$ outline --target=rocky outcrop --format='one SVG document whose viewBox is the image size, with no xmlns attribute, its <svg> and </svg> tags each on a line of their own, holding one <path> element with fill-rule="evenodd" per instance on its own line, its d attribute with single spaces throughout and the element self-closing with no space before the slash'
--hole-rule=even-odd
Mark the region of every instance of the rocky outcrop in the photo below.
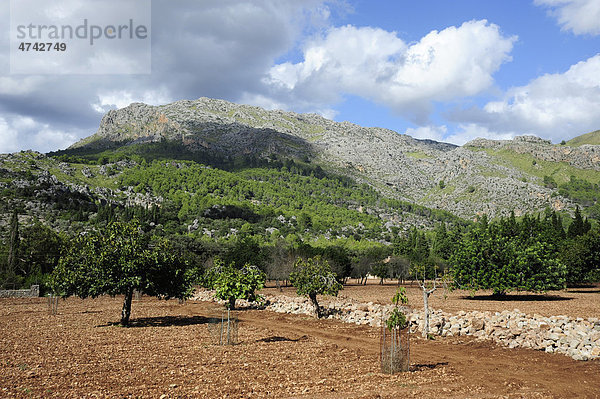
<svg viewBox="0 0 600 399">
<path fill-rule="evenodd" d="M 572 318 L 565 316 L 553 316 L 527 315 L 516 309 L 512 311 L 494 312 L 462 311 L 455 314 L 447 313 L 440 310 L 432 310 L 430 314 L 430 334 L 446 337 L 455 336 L 469 336 L 484 340 L 492 340 L 510 348 L 527 348 L 566 355 L 576 360 L 588 360 L 600 358 L 600 318 Z M 322 305 L 325 309 L 324 313 L 328 319 L 337 319 L 344 322 L 379 327 L 388 317 L 394 306 L 371 303 L 361 303 L 348 299 L 330 298 L 322 301 Z M 263 305 L 238 300 L 239 305 L 245 307 L 259 307 L 273 312 L 298 314 L 314 314 L 312 305 L 307 298 L 281 295 L 274 296 L 268 295 Z M 412 333 L 421 332 L 424 324 L 422 309 L 412 309 L 407 307 L 403 309 L 411 324 Z M 198 291 L 193 299 L 204 301 L 214 301 L 213 291 Z"/>
<path fill-rule="evenodd" d="M 561 145 L 560 146 L 552 145 L 550 141 L 541 139 L 534 136 L 519 136 L 511 140 L 499 140 L 477 139 L 465 144 L 465 147 L 486 149 L 503 150 L 507 150 L 522 154 L 528 154 L 538 159 L 553 162 L 563 162 L 581 169 L 588 169 L 600 171 L 600 146 L 592 145 L 583 145 L 576 147 Z"/>
<path fill-rule="evenodd" d="M 387 129 L 362 127 L 348 122 L 335 122 L 314 114 L 300 114 L 278 110 L 268 111 L 258 107 L 236 104 L 221 100 L 202 98 L 194 101 L 185 100 L 162 106 L 152 106 L 136 103 L 122 109 L 108 112 L 104 117 L 96 134 L 78 143 L 72 147 L 105 146 L 172 140 L 180 143 L 190 150 L 230 157 L 249 155 L 266 158 L 271 156 L 310 159 L 327 169 L 348 175 L 372 186 L 389 196 L 430 207 L 447 210 L 461 217 L 472 218 L 483 212 L 493 217 L 515 210 L 517 214 L 541 210 L 547 207 L 556 209 L 571 208 L 570 202 L 544 186 L 539 178 L 502 164 L 484 151 L 477 151 L 483 148 L 502 148 L 525 153 L 554 162 L 569 162 L 576 167 L 594 169 L 600 167 L 600 147 L 586 146 L 575 148 L 552 145 L 548 142 L 531 136 L 523 136 L 507 142 L 478 139 L 463 147 L 427 140 L 419 140 Z"/>
</svg>

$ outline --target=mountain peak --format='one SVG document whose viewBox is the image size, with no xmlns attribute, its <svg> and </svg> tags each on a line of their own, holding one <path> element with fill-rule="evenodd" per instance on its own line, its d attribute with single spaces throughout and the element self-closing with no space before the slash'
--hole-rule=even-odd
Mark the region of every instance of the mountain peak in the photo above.
<svg viewBox="0 0 600 399">
<path fill-rule="evenodd" d="M 249 156 L 267 159 L 281 159 L 290 158 L 308 161 L 373 186 L 388 196 L 416 203 L 432 208 L 444 209 L 463 217 L 472 217 L 483 212 L 493 217 L 514 210 L 521 213 L 547 208 L 562 209 L 570 206 L 569 202 L 543 185 L 542 176 L 510 160 L 502 159 L 503 150 L 560 163 L 565 159 L 579 159 L 574 167 L 594 169 L 600 166 L 594 159 L 584 154 L 573 157 L 574 152 L 561 152 L 547 140 L 532 136 L 520 136 L 510 140 L 475 139 L 462 147 L 430 140 L 420 140 L 383 128 L 369 128 L 346 122 L 336 122 L 315 114 L 301 114 L 279 110 L 269 111 L 255 106 L 241 105 L 218 99 L 202 98 L 196 100 L 182 100 L 170 104 L 155 106 L 138 103 L 107 113 L 95 134 L 72 147 L 101 148 L 165 141 L 176 142 L 188 151 L 227 159 Z"/>
</svg>

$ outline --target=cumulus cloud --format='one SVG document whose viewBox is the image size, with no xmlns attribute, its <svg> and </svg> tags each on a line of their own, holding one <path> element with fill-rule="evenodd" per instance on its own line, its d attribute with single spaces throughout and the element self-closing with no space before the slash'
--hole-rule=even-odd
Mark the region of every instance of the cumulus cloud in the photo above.
<svg viewBox="0 0 600 399">
<path fill-rule="evenodd" d="M 203 0 L 201 8 L 196 0 L 178 0 L 176 6 L 171 0 L 154 0 L 152 6 L 152 75 L 10 75 L 8 70 L 9 34 L 0 37 L 0 81 L 0 114 L 4 119 L 1 133 L 2 151 L 31 148 L 47 151 L 65 147 L 82 137 L 92 134 L 97 128 L 103 113 L 110 109 L 125 106 L 132 102 L 140 101 L 152 104 L 159 104 L 181 99 L 193 99 L 203 96 L 239 101 L 247 93 L 269 97 L 260 81 L 276 60 L 294 49 L 300 37 L 325 27 L 334 7 L 343 6 L 343 0 L 300 0 L 296 1 L 244 0 Z M 89 8 L 86 0 L 68 0 L 68 7 L 51 4 L 50 9 L 59 18 L 80 7 Z M 12 123 L 13 116 L 29 117 L 38 124 L 37 129 L 16 129 Z M 0 17 L 8 20 L 9 14 L 8 2 L 1 2 Z M 105 63 L 117 62 L 118 53 L 102 55 Z M 118 13 L 121 9 L 113 8 L 109 12 Z M 41 139 L 46 134 L 49 140 Z"/>
<path fill-rule="evenodd" d="M 439 126 L 429 125 L 413 128 L 408 128 L 405 133 L 406 134 L 414 138 L 421 139 L 428 139 L 438 141 L 443 141 L 445 140 L 444 136 L 446 135 L 448 130 L 445 125 Z"/>
<path fill-rule="evenodd" d="M 0 117 L 0 153 L 8 153 L 16 151 L 19 149 L 18 142 L 18 133 L 16 129 L 7 122 L 5 118 Z"/>
<path fill-rule="evenodd" d="M 173 101 L 165 87 L 159 90 L 148 90 L 136 93 L 126 90 L 115 90 L 104 92 L 98 94 L 98 101 L 92 104 L 92 108 L 97 112 L 103 114 L 112 109 L 125 107 L 135 102 L 142 102 L 151 105 L 160 105 L 169 103 Z"/>
<path fill-rule="evenodd" d="M 76 141 L 77 134 L 52 128 L 46 124 L 40 123 L 29 117 L 18 116 L 14 116 L 0 117 L 0 153 L 5 153 L 14 152 L 23 149 L 34 149 L 43 152 L 53 151 L 57 148 L 62 148 Z"/>
<path fill-rule="evenodd" d="M 600 35 L 600 2 L 597 0 L 535 0 L 535 4 L 539 6 L 544 6 L 550 8 L 550 14 L 555 17 L 563 30 L 569 30 L 578 35 L 587 34 L 596 35 Z"/>
<path fill-rule="evenodd" d="M 509 54 L 517 37 L 505 37 L 497 25 L 482 20 L 465 22 L 460 26 L 431 32 L 415 44 L 407 44 L 394 32 L 389 32 L 378 28 L 346 26 L 330 29 L 324 37 L 308 42 L 303 51 L 303 61 L 296 63 L 287 62 L 273 66 L 264 81 L 271 87 L 272 94 L 285 103 L 291 103 L 301 107 L 306 100 L 325 106 L 339 101 L 343 94 L 351 94 L 364 97 L 393 109 L 397 114 L 408 117 L 420 124 L 425 124 L 430 113 L 434 102 L 452 100 L 478 94 L 492 86 L 494 74 L 503 63 L 511 59 Z"/>
<path fill-rule="evenodd" d="M 484 138 L 496 140 L 508 140 L 518 135 L 514 132 L 506 132 L 502 133 L 490 130 L 485 126 L 475 123 L 465 123 L 459 125 L 450 131 L 446 125 L 439 126 L 431 125 L 413 128 L 408 128 L 404 133 L 418 139 L 429 139 L 437 141 L 450 143 L 458 145 L 462 145 L 476 138 Z"/>
<path fill-rule="evenodd" d="M 483 128 L 500 133 L 533 134 L 549 138 L 556 142 L 598 129 L 600 124 L 600 54 L 573 65 L 565 73 L 547 74 L 533 80 L 527 85 L 510 89 L 502 100 L 489 102 L 481 109 L 472 109 L 455 113 L 452 117 L 455 121 L 477 124 Z"/>
</svg>

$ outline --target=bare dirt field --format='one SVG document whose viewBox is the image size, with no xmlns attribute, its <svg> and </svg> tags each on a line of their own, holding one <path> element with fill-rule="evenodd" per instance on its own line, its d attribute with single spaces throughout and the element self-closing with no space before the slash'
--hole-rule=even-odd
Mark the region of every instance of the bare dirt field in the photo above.
<svg viewBox="0 0 600 399">
<path fill-rule="evenodd" d="M 506 349 L 490 343 L 461 338 L 441 339 L 430 341 L 414 338 L 411 345 L 412 371 L 391 376 L 379 372 L 379 329 L 295 315 L 288 315 L 256 310 L 239 311 L 239 344 L 234 346 L 216 346 L 211 343 L 206 321 L 221 308 L 213 303 L 188 301 L 184 304 L 147 298 L 133 302 L 133 327 L 124 328 L 111 324 L 119 319 L 121 298 L 104 297 L 94 300 L 67 299 L 59 302 L 58 315 L 49 315 L 46 299 L 0 299 L 0 398 L 48 397 L 71 398 L 77 397 L 222 398 L 272 397 L 277 398 L 394 398 L 398 397 L 441 398 L 600 398 L 600 361 L 578 362 L 564 356 L 523 349 Z M 345 294 L 354 293 L 354 289 L 346 289 Z"/>
<path fill-rule="evenodd" d="M 441 309 L 447 312 L 455 313 L 459 311 L 484 311 L 499 312 L 517 309 L 527 314 L 532 315 L 552 316 L 563 315 L 586 318 L 593 317 L 600 317 L 600 285 L 581 288 L 570 288 L 565 291 L 553 291 L 546 294 L 537 294 L 522 292 L 514 292 L 507 294 L 505 298 L 495 298 L 491 296 L 491 291 L 480 291 L 473 295 L 468 291 L 457 290 L 450 292 L 441 287 L 435 291 L 430 298 L 430 307 L 434 309 Z M 379 280 L 370 280 L 366 286 L 355 284 L 346 285 L 338 296 L 342 298 L 349 298 L 362 302 L 371 302 L 383 304 L 391 304 L 391 299 L 396 292 L 398 286 L 395 280 L 391 281 L 386 280 L 384 285 L 379 285 Z M 421 308 L 423 303 L 422 292 L 416 282 L 412 285 L 408 283 L 401 286 L 406 287 L 410 305 L 415 308 Z M 281 293 L 270 283 L 263 293 L 277 295 L 282 293 L 291 296 L 296 296 L 295 289 L 291 287 L 284 287 Z"/>
</svg>

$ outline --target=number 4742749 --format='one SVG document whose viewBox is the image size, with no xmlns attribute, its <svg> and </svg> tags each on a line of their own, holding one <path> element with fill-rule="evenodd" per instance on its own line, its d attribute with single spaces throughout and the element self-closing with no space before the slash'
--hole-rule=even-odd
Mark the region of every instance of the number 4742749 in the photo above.
<svg viewBox="0 0 600 399">
<path fill-rule="evenodd" d="M 67 46 L 66 43 L 58 43 L 60 42 L 55 43 L 47 42 L 48 43 L 41 42 L 29 43 L 25 42 L 21 42 L 18 48 L 21 51 L 36 51 L 40 52 L 45 51 L 66 51 Z"/>
</svg>

